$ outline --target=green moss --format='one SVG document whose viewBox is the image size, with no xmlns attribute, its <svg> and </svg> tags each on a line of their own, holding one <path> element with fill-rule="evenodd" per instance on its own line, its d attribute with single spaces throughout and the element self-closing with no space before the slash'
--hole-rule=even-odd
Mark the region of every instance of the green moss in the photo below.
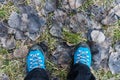
<svg viewBox="0 0 120 80">
<path fill-rule="evenodd" d="M 61 69 L 59 68 L 53 63 L 48 60 L 46 62 L 46 66 L 47 70 L 52 74 L 49 75 L 59 77 L 60 79 L 61 80 L 67 80 L 66 77 L 67 79 L 67 74 L 68 74 L 67 70 L 66 70 L 62 68 Z"/>
<path fill-rule="evenodd" d="M 114 37 L 113 38 L 114 42 L 119 41 L 120 39 L 120 28 L 118 28 L 114 30 Z"/>
<path fill-rule="evenodd" d="M 44 42 L 44 41 L 48 43 L 48 47 L 51 52 L 53 49 L 54 49 L 57 42 L 56 38 L 52 37 L 49 32 L 49 31 L 48 27 L 41 35 L 41 37 L 35 42 Z"/>
<path fill-rule="evenodd" d="M 4 61 L 4 62 L 0 69 L 0 71 L 8 75 L 10 79 L 11 80 L 21 80 L 26 76 L 23 75 L 25 70 L 22 68 L 24 64 L 21 62 L 17 60 L 11 60 L 13 61 L 5 60 Z"/>
<path fill-rule="evenodd" d="M 94 75 L 95 75 L 97 80 L 107 80 L 113 78 L 115 78 L 115 80 L 119 80 L 120 74 L 113 74 L 109 71 L 105 72 L 104 70 L 99 70 L 97 71 L 93 71 Z"/>
<path fill-rule="evenodd" d="M 8 54 L 8 51 L 6 49 L 2 48 L 0 48 L 0 53 L 1 55 Z"/>
<path fill-rule="evenodd" d="M 10 15 L 12 11 L 16 11 L 17 10 L 15 6 L 14 6 L 12 2 L 9 1 L 5 6 L 4 4 L 1 8 L 0 6 L 0 19 L 4 19 L 2 20 L 7 19 L 8 19 L 8 18 Z"/>
<path fill-rule="evenodd" d="M 88 0 L 78 9 L 81 11 L 86 11 L 84 10 L 89 9 L 87 8 L 94 4 L 94 0 Z"/>
<path fill-rule="evenodd" d="M 79 44 L 81 42 L 85 41 L 87 40 L 83 38 L 81 34 L 72 33 L 65 29 L 63 29 L 63 39 L 67 42 L 74 45 Z"/>
</svg>

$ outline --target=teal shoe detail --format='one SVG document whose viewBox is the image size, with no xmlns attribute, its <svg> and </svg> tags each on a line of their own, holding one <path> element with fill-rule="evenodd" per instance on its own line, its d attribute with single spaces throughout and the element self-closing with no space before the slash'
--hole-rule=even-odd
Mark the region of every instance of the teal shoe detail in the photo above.
<svg viewBox="0 0 120 80">
<path fill-rule="evenodd" d="M 84 43 L 80 45 L 79 46 L 76 50 L 74 54 L 74 64 L 78 63 L 82 63 L 88 66 L 89 68 L 91 65 L 91 56 L 92 58 L 91 53 L 89 46 L 86 44 Z"/>
<path fill-rule="evenodd" d="M 32 47 L 29 52 L 26 59 L 27 69 L 28 73 L 29 72 L 34 69 L 36 68 L 40 68 L 45 69 L 45 59 L 43 51 L 40 47 L 41 46 L 36 45 Z"/>
</svg>

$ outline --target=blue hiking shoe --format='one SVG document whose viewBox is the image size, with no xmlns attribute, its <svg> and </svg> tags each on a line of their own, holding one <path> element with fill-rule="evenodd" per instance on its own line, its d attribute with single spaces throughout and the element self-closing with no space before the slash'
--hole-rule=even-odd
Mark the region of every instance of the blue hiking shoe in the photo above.
<svg viewBox="0 0 120 80">
<path fill-rule="evenodd" d="M 78 48 L 76 50 L 74 54 L 74 64 L 78 63 L 82 63 L 88 66 L 89 68 L 91 65 L 91 53 L 90 49 L 88 45 L 84 43 L 83 43 L 81 44 L 80 44 Z"/>
<path fill-rule="evenodd" d="M 45 60 L 44 53 L 42 49 L 39 45 L 34 45 L 29 51 L 29 52 L 26 58 L 27 70 L 27 72 L 29 72 L 34 69 L 36 68 L 40 68 L 45 69 Z"/>
</svg>

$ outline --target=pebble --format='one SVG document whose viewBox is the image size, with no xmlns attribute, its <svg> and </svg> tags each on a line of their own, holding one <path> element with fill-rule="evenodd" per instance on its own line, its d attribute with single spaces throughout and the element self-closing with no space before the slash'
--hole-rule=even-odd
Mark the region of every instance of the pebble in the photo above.
<svg viewBox="0 0 120 80">
<path fill-rule="evenodd" d="M 0 37 L 3 37 L 1 38 L 6 37 L 8 36 L 8 29 L 1 21 L 0 24 Z"/>
<path fill-rule="evenodd" d="M 38 33 L 32 33 L 26 32 L 25 35 L 27 36 L 33 41 L 37 40 L 40 36 L 40 35 L 39 31 Z"/>
<path fill-rule="evenodd" d="M 91 50 L 91 51 L 93 55 L 93 63 L 92 67 L 94 70 L 103 69 L 106 71 L 108 71 L 109 70 L 108 63 L 109 56 L 110 54 L 113 50 L 111 46 L 111 40 L 110 39 L 106 39 L 103 43 L 97 44 L 99 43 L 92 42 L 92 44 L 90 44 L 91 48 L 90 46 Z"/>
<path fill-rule="evenodd" d="M 69 25 L 71 30 L 76 33 L 78 33 L 85 30 L 89 27 L 90 23 L 89 25 L 89 19 L 88 19 L 85 17 L 87 16 L 82 13 L 77 13 L 77 14 L 72 17 L 71 17 L 70 21 L 70 25 Z"/>
<path fill-rule="evenodd" d="M 109 59 L 109 65 L 110 71 L 113 73 L 111 74 L 115 74 L 120 73 L 120 52 L 112 52 Z"/>
<path fill-rule="evenodd" d="M 52 53 L 53 59 L 52 59 L 54 63 L 59 65 L 59 67 L 61 67 L 65 69 L 69 67 L 71 61 L 71 57 L 72 51 L 71 53 L 72 49 L 72 48 L 65 46 L 65 44 L 63 45 L 58 45 L 55 51 Z"/>
<path fill-rule="evenodd" d="M 1 37 L 1 41 L 2 47 L 3 47 L 10 50 L 15 48 L 16 44 L 16 42 L 14 38 L 15 37 L 12 37 L 8 39 L 2 38 Z"/>
<path fill-rule="evenodd" d="M 2 3 L 6 0 L 0 0 L 0 3 Z"/>
<path fill-rule="evenodd" d="M 15 39 L 18 40 L 25 40 L 26 38 L 26 37 L 22 31 L 16 31 L 15 35 Z"/>
<path fill-rule="evenodd" d="M 106 37 L 104 36 L 106 35 L 102 34 L 104 33 L 98 30 L 93 30 L 90 35 L 91 35 L 92 41 L 99 43 L 100 43 L 104 42 Z"/>
<path fill-rule="evenodd" d="M 66 8 L 76 9 L 83 5 L 82 4 L 84 4 L 84 3 L 86 0 L 68 0 L 68 3 L 70 4 L 65 6 Z M 64 3 L 67 3 L 67 0 L 64 1 Z M 70 6 L 69 6 L 70 5 Z"/>
<path fill-rule="evenodd" d="M 21 20 L 19 15 L 15 12 L 12 12 L 9 18 L 8 23 L 11 28 L 16 28 L 20 27 Z"/>
<path fill-rule="evenodd" d="M 23 46 L 18 47 L 20 48 L 15 49 L 14 53 L 13 54 L 15 58 L 25 58 L 28 53 L 28 49 L 27 46 L 23 45 L 25 46 L 21 45 Z"/>
<path fill-rule="evenodd" d="M 0 73 L 0 80 L 11 80 L 9 78 L 6 74 L 2 73 Z"/>
<path fill-rule="evenodd" d="M 57 6 L 56 2 L 57 4 L 57 1 L 55 0 L 46 0 L 46 2 L 45 9 L 48 13 L 56 10 Z"/>
<path fill-rule="evenodd" d="M 95 20 L 100 21 L 105 18 L 105 13 L 104 15 L 105 11 L 105 10 L 103 6 L 93 5 L 94 6 L 90 6 L 88 9 L 88 14 L 89 14 L 95 17 Z"/>
<path fill-rule="evenodd" d="M 53 36 L 61 38 L 62 36 L 62 24 L 60 23 L 57 24 L 56 22 L 55 24 L 53 24 L 50 30 L 50 34 Z"/>
<path fill-rule="evenodd" d="M 108 15 L 100 22 L 104 25 L 112 25 L 119 20 L 120 14 L 120 4 L 117 5 L 109 11 Z"/>
</svg>

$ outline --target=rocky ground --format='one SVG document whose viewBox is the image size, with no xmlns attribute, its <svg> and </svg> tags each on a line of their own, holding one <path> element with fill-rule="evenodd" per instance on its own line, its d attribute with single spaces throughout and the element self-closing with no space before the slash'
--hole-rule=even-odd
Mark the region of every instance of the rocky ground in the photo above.
<svg viewBox="0 0 120 80">
<path fill-rule="evenodd" d="M 93 56 L 92 58 L 93 60 L 91 69 L 95 76 L 96 76 L 97 80 L 120 80 L 120 19 L 120 0 L 0 0 L 0 56 L 0 80 L 23 80 L 26 75 L 25 76 L 26 71 L 25 70 L 25 58 L 27 54 L 30 47 L 34 44 L 40 44 L 43 48 L 45 52 L 46 59 L 46 63 L 47 71 L 49 75 L 51 80 L 66 80 L 66 77 L 68 72 L 70 68 L 70 64 L 72 63 L 72 59 L 75 48 L 79 43 L 84 42 L 88 43 L 91 49 L 92 54 Z"/>
</svg>

